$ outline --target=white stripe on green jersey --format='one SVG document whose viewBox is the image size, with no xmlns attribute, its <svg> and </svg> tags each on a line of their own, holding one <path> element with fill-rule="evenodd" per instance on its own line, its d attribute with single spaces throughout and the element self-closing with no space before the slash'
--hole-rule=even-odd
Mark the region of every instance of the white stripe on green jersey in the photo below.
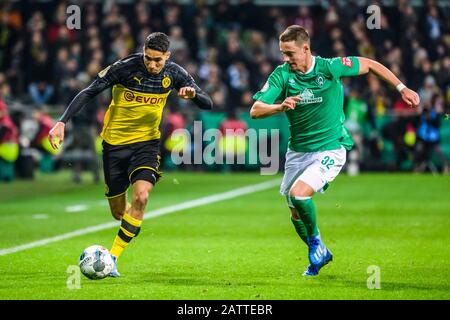
<svg viewBox="0 0 450 320">
<path fill-rule="evenodd" d="M 272 73 L 263 88 L 253 96 L 253 99 L 269 104 L 273 104 L 277 101 L 281 102 L 288 97 L 300 95 L 301 101 L 297 102 L 295 109 L 285 112 L 290 124 L 290 131 L 289 148 L 298 152 L 311 152 L 338 149 L 342 146 L 349 150 L 353 145 L 353 140 L 344 125 L 345 116 L 343 110 L 344 97 L 341 77 L 359 75 L 359 62 L 357 57 L 332 58 L 328 59 L 313 55 L 313 64 L 308 72 L 304 73 L 291 70 L 289 64 L 285 63 L 277 67 Z"/>
</svg>

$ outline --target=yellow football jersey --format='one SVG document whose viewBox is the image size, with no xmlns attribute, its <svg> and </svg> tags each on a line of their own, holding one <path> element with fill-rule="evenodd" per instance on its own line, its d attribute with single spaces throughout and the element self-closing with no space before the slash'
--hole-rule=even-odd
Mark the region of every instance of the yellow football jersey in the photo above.
<svg viewBox="0 0 450 320">
<path fill-rule="evenodd" d="M 161 122 L 163 111 L 169 95 L 173 89 L 178 90 L 183 87 L 191 87 L 195 89 L 197 95 L 191 100 L 202 109 L 212 109 L 212 103 L 211 98 L 199 88 L 189 73 L 178 64 L 168 61 L 159 74 L 152 74 L 148 72 L 143 60 L 143 53 L 137 53 L 120 60 L 101 71 L 93 82 L 73 99 L 59 121 L 66 122 L 94 97 L 102 91 L 112 87 L 112 100 L 105 114 L 103 128 L 101 134 L 103 140 L 112 145 L 124 145 L 133 143 L 159 139 L 161 135 L 159 128 Z"/>
</svg>

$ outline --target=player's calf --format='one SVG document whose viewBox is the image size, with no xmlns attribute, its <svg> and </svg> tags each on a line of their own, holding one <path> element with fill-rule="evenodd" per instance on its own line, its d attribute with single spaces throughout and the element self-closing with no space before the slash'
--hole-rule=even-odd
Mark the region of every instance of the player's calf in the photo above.
<svg viewBox="0 0 450 320">
<path fill-rule="evenodd" d="M 145 208 L 147 204 L 149 195 L 153 185 L 149 181 L 140 180 L 135 182 L 133 186 L 132 205 L 130 212 L 130 214 L 134 219 L 142 220 L 144 215 Z"/>
<path fill-rule="evenodd" d="M 114 219 L 118 220 L 118 221 L 122 220 L 122 218 L 126 211 L 125 210 L 111 209 L 111 213 Z"/>
<path fill-rule="evenodd" d="M 298 213 L 295 208 L 289 207 L 289 208 L 291 212 L 291 221 L 297 233 L 302 240 L 307 246 L 308 244 L 307 238 L 308 236 L 307 230 Z M 288 198 L 288 202 L 290 202 L 290 201 Z M 288 204 L 291 205 L 290 203 Z"/>
<path fill-rule="evenodd" d="M 119 220 L 119 222 L 122 218 L 124 214 L 128 212 L 131 206 L 131 204 L 127 202 L 126 194 L 125 193 L 117 197 L 109 198 L 108 199 L 109 204 L 110 208 L 110 211 L 114 219 Z"/>
<path fill-rule="evenodd" d="M 136 211 L 144 211 L 147 203 L 148 201 L 148 192 L 147 190 L 144 190 L 133 193 L 133 201 L 132 208 Z"/>
</svg>

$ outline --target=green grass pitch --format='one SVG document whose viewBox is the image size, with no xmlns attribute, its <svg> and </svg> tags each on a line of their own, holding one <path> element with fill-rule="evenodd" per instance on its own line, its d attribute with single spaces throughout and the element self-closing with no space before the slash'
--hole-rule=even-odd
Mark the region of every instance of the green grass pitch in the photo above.
<svg viewBox="0 0 450 320">
<path fill-rule="evenodd" d="M 118 228 L 112 228 L 5 255 L 0 256 L 0 299 L 258 299 L 450 299 L 450 178 L 446 176 L 403 174 L 365 174 L 352 178 L 343 174 L 336 179 L 326 193 L 315 195 L 319 224 L 324 242 L 333 252 L 334 260 L 322 270 L 318 277 L 306 278 L 301 275 L 307 264 L 307 250 L 294 231 L 284 199 L 279 195 L 277 186 L 262 191 L 145 220 L 141 233 L 124 252 L 118 265 L 122 278 L 93 281 L 82 276 L 79 289 L 68 289 L 67 282 L 70 275 L 67 270 L 70 265 L 76 265 L 83 249 L 93 244 L 101 244 L 109 248 Z M 83 185 L 71 184 L 68 171 L 48 176 L 40 175 L 36 181 L 0 184 L 0 249 L 9 248 L 107 222 L 113 221 L 103 195 L 104 187 L 87 182 Z M 150 196 L 146 212 L 281 177 L 261 176 L 257 173 L 225 174 L 168 172 Z M 379 266 L 381 290 L 367 288 L 368 266 Z M 81 211 L 66 212 L 68 206 Z"/>
</svg>

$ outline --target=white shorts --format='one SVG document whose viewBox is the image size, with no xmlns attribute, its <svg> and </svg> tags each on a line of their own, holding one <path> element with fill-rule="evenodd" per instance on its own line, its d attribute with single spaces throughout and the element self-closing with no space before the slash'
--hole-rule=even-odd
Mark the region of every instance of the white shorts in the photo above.
<svg viewBox="0 0 450 320">
<path fill-rule="evenodd" d="M 338 149 L 316 152 L 305 152 L 307 153 L 296 152 L 289 149 L 286 154 L 286 159 L 284 176 L 281 184 L 280 191 L 281 194 L 287 196 L 291 188 L 297 180 L 301 180 L 313 188 L 315 192 L 324 192 L 329 182 L 333 181 L 340 172 L 346 161 L 346 149 L 342 147 Z"/>
</svg>

